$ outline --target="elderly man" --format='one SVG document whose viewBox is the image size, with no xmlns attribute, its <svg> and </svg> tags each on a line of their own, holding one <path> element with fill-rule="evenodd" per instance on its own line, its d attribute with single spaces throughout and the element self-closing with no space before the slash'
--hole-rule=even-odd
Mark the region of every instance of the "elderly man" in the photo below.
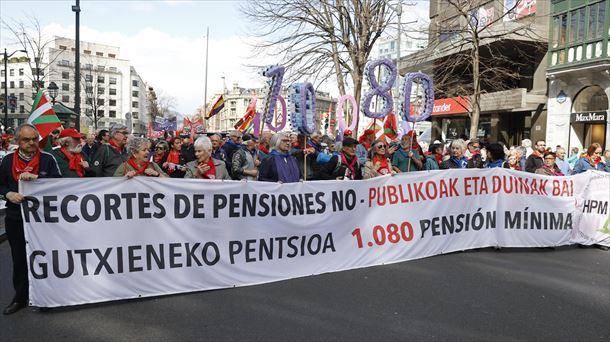
<svg viewBox="0 0 610 342">
<path fill-rule="evenodd" d="M 246 148 L 237 150 L 233 155 L 232 164 L 232 171 L 233 179 L 238 180 L 256 180 L 258 173 L 258 166 L 261 164 L 257 157 L 256 147 L 257 143 L 255 137 L 249 134 L 243 134 L 243 140 Z"/>
<path fill-rule="evenodd" d="M 341 142 L 337 142 L 336 146 L 340 145 L 341 152 L 331 158 L 329 162 L 321 165 L 318 173 L 319 179 L 324 180 L 336 179 L 341 180 L 358 180 L 362 179 L 362 172 L 361 167 L 356 156 L 356 147 L 358 144 L 357 140 L 351 137 L 347 137 Z"/>
<path fill-rule="evenodd" d="M 423 168 L 424 156 L 420 154 L 415 145 L 418 143 L 413 144 L 415 135 L 415 131 L 410 131 L 409 133 L 402 136 L 400 148 L 392 155 L 392 167 L 397 172 L 412 172 L 420 170 Z"/>
<path fill-rule="evenodd" d="M 460 139 L 457 139 L 451 142 L 451 151 L 450 158 L 442 162 L 440 166 L 441 169 L 448 169 L 459 168 L 463 169 L 467 168 L 468 164 L 468 160 L 464 156 L 464 152 L 466 148 L 466 144 L 464 140 Z"/>
<path fill-rule="evenodd" d="M 95 175 L 89 167 L 88 158 L 82 151 L 82 147 L 80 141 L 80 134 L 75 128 L 67 128 L 60 132 L 59 139 L 60 149 L 54 149 L 51 153 L 55 157 L 61 173 L 64 178 L 91 177 Z"/>
<path fill-rule="evenodd" d="M 229 135 L 229 139 L 221 146 L 224 151 L 226 157 L 225 162 L 228 171 L 231 172 L 231 166 L 233 155 L 239 149 L 243 148 L 242 143 L 242 133 L 238 130 L 232 130 Z"/>
<path fill-rule="evenodd" d="M 557 165 L 564 175 L 569 175 L 571 170 L 570 165 L 566 158 L 566 151 L 563 147 L 559 147 L 556 151 L 556 159 L 555 164 Z"/>
<path fill-rule="evenodd" d="M 268 157 L 270 152 L 269 150 L 270 148 L 269 144 L 270 144 L 271 137 L 273 136 L 273 133 L 268 131 L 263 131 L 265 132 L 262 132 L 259 140 L 259 144 L 257 149 L 258 157 L 259 160 L 262 161 Z"/>
<path fill-rule="evenodd" d="M 18 182 L 34 180 L 38 178 L 56 178 L 61 177 L 55 158 L 50 154 L 39 150 L 39 133 L 33 125 L 23 124 L 16 129 L 15 138 L 18 144 L 18 150 L 9 154 L 2 160 L 0 167 L 0 194 L 7 199 L 7 206 L 5 220 L 6 233 L 10 244 L 13 264 L 13 285 L 16 293 L 11 303 L 4 309 L 3 314 L 8 315 L 12 314 L 27 306 L 29 288 L 26 255 L 26 245 L 21 210 L 21 205 L 25 196 L 18 191 Z"/>
<path fill-rule="evenodd" d="M 209 137 L 209 139 L 212 145 L 212 158 L 218 160 L 225 162 L 226 158 L 226 156 L 224 151 L 221 147 L 221 141 L 222 139 L 220 135 L 215 133 Z"/>
<path fill-rule="evenodd" d="M 94 134 L 87 134 L 85 139 L 85 143 L 82 147 L 82 153 L 88 158 L 90 158 L 91 154 L 91 152 L 96 142 L 95 139 L 96 138 Z M 61 138 L 61 133 L 60 135 L 60 140 Z M 60 144 L 61 146 L 61 141 Z"/>
<path fill-rule="evenodd" d="M 125 148 L 125 147 L 129 133 L 126 126 L 119 124 L 113 124 L 110 128 L 110 139 L 107 144 L 100 146 L 95 152 L 90 159 L 93 165 L 92 169 L 97 177 L 112 177 L 119 165 L 127 161 L 129 157 Z"/>
</svg>

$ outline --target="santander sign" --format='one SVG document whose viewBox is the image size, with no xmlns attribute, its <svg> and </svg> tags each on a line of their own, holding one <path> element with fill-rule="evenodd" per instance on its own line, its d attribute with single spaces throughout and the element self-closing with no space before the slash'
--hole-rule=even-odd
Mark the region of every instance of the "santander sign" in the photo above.
<svg viewBox="0 0 610 342">
<path fill-rule="evenodd" d="M 461 114 L 469 112 L 470 108 L 469 99 L 464 97 L 456 97 L 452 98 L 439 99 L 435 100 L 432 115 L 442 115 L 457 114 Z"/>
</svg>

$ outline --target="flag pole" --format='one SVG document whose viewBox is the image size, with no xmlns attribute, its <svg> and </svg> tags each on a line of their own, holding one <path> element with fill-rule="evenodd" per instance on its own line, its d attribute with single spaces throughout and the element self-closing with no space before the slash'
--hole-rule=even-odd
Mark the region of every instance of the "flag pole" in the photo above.
<svg viewBox="0 0 610 342">
<path fill-rule="evenodd" d="M 207 132 L 207 118 L 205 117 L 207 114 L 207 92 L 208 70 L 208 55 L 209 33 L 209 25 L 206 30 L 206 40 L 205 61 L 205 73 L 204 94 L 204 116 L 203 118 L 204 132 Z"/>
</svg>

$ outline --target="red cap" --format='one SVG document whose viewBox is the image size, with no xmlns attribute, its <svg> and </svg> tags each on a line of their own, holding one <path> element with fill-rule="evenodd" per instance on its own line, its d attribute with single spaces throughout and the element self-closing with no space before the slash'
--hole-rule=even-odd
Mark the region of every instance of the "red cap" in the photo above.
<svg viewBox="0 0 610 342">
<path fill-rule="evenodd" d="M 343 133 L 343 135 L 347 137 L 347 136 L 351 136 L 352 135 L 352 131 L 348 129 L 349 130 L 345 130 Z"/>
<path fill-rule="evenodd" d="M 69 128 L 62 130 L 59 136 L 59 138 L 70 137 L 77 139 L 81 139 L 81 135 L 76 129 L 72 128 Z"/>
<path fill-rule="evenodd" d="M 411 130 L 405 135 L 407 135 L 414 138 L 415 137 L 417 137 L 417 133 L 413 130 Z"/>
</svg>

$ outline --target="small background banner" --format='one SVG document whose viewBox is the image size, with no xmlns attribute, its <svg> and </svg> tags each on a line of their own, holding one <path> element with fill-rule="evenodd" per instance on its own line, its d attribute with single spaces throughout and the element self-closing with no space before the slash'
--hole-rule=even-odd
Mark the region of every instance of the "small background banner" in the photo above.
<svg viewBox="0 0 610 342">
<path fill-rule="evenodd" d="M 482 170 L 448 170 L 402 174 L 363 181 L 325 181 L 284 184 L 256 182 L 184 180 L 146 178 L 46 179 L 20 183 L 22 193 L 28 195 L 23 205 L 30 284 L 30 302 L 34 306 L 51 307 L 252 285 L 305 276 L 404 261 L 462 250 L 492 246 L 515 247 L 538 247 L 596 243 L 609 244 L 608 211 L 610 175 L 594 172 L 568 177 L 550 177 L 501 169 Z"/>
</svg>

